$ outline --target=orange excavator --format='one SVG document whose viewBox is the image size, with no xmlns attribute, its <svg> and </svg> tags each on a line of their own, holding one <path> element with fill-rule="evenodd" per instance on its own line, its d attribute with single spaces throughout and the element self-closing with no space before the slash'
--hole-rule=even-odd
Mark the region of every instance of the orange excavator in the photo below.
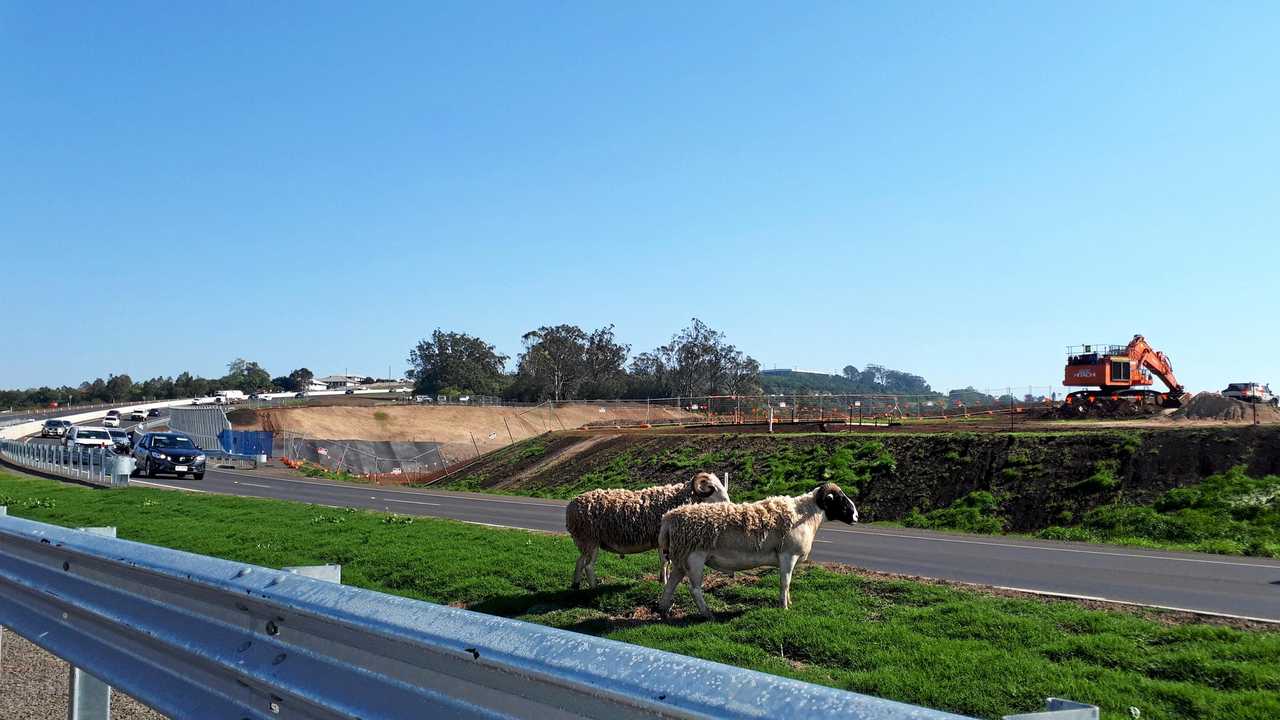
<svg viewBox="0 0 1280 720">
<path fill-rule="evenodd" d="M 1089 387 L 1093 389 L 1074 392 L 1067 395 L 1065 409 L 1084 413 L 1094 410 L 1105 413 L 1139 409 L 1144 406 L 1180 407 L 1186 392 L 1174 375 L 1171 361 L 1165 354 L 1154 349 L 1142 335 L 1136 335 L 1127 346 L 1113 345 L 1089 345 L 1069 347 L 1064 379 L 1064 385 L 1071 387 Z M 1146 389 L 1154 383 L 1153 374 L 1167 387 L 1167 393 Z"/>
</svg>

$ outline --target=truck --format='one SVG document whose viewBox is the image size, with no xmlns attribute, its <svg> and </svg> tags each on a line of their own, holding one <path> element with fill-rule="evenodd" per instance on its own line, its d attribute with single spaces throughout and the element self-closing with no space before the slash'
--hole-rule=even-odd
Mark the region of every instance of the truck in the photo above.
<svg viewBox="0 0 1280 720">
<path fill-rule="evenodd" d="M 1271 390 L 1269 385 L 1253 382 L 1242 382 L 1238 383 L 1231 383 L 1221 394 L 1226 397 L 1251 403 L 1268 404 L 1275 406 L 1280 405 L 1280 399 Z"/>
<path fill-rule="evenodd" d="M 214 393 L 214 402 L 217 404 L 236 404 L 245 400 L 246 396 L 244 392 L 239 390 L 219 390 Z"/>
</svg>

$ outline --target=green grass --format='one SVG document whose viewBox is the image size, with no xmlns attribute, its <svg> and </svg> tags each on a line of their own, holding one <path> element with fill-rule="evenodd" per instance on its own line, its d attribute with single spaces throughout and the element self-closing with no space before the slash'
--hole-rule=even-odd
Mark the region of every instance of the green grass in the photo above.
<svg viewBox="0 0 1280 720">
<path fill-rule="evenodd" d="M 1039 538 L 1132 544 L 1226 554 L 1280 557 L 1280 476 L 1249 477 L 1241 467 L 1209 477 L 1200 483 L 1167 491 L 1150 505 L 1134 505 L 1121 502 L 1098 507 L 1085 514 L 1078 524 L 1052 527 L 1038 532 Z M 1111 468 L 1099 467 L 1096 474 L 1084 482 L 1112 482 Z"/>
<path fill-rule="evenodd" d="M 975 491 L 961 498 L 948 507 L 921 514 L 916 508 L 899 522 L 904 526 L 914 528 L 955 530 L 963 532 L 988 534 L 999 533 L 1004 529 L 1004 521 L 997 513 L 998 500 L 988 491 Z"/>
<path fill-rule="evenodd" d="M 608 637 L 833 686 L 983 717 L 1037 709 L 1050 694 L 1101 705 L 1107 718 L 1129 718 L 1129 706 L 1137 707 L 1145 718 L 1280 718 L 1280 634 L 1202 625 L 1170 625 L 1132 613 L 1089 610 L 1071 603 L 1005 598 L 932 584 L 874 578 L 818 567 L 806 567 L 793 581 L 793 609 L 778 610 L 776 573 L 748 574 L 709 590 L 707 599 L 721 616 L 717 622 L 654 619 L 650 610 L 659 592 L 655 555 L 599 558 L 600 590 L 572 592 L 567 589 L 576 552 L 566 537 L 278 501 L 178 493 L 140 488 L 104 491 L 0 474 L 0 501 L 14 515 L 69 526 L 117 525 L 120 537 L 266 566 L 341 563 L 347 584 Z M 692 602 L 682 588 L 677 608 L 689 613 Z"/>
</svg>

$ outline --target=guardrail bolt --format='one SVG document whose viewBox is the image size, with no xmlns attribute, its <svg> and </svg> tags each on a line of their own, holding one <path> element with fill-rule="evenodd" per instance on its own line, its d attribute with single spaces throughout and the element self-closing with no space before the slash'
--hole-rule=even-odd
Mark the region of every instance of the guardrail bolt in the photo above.
<svg viewBox="0 0 1280 720">
<path fill-rule="evenodd" d="M 265 629 L 268 634 L 274 636 L 278 634 L 279 630 L 277 624 L 273 621 L 267 621 Z"/>
</svg>

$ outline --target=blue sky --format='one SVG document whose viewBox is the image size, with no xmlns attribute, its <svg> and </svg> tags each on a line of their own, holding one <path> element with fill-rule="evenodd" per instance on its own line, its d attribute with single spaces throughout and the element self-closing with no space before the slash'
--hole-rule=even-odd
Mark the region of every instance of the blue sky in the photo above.
<svg viewBox="0 0 1280 720">
<path fill-rule="evenodd" d="M 1197 390 L 1253 379 L 1280 382 L 1276 279 L 1280 266 L 1280 6 L 1273 3 L 705 3 L 402 3 L 0 3 L 0 243 L 4 248 L 7 352 L 0 353 L 0 387 L 71 383 L 112 372 L 147 377 L 184 370 L 217 376 L 234 356 L 255 359 L 280 375 L 302 364 L 320 373 L 400 371 L 410 346 L 437 326 L 476 333 L 515 357 L 521 333 L 543 324 L 615 325 L 637 351 L 657 346 L 696 315 L 767 366 L 831 368 L 874 362 L 923 374 L 936 388 L 1060 383 L 1064 345 L 1145 336 L 1171 356 L 1184 383 Z"/>
</svg>

